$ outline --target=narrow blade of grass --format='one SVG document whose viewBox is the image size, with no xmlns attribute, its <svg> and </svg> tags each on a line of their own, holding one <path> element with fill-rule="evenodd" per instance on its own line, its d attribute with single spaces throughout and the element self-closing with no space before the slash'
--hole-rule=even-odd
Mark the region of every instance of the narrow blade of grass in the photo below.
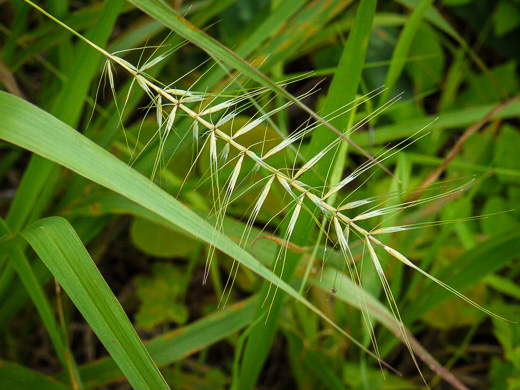
<svg viewBox="0 0 520 390">
<path fill-rule="evenodd" d="M 25 101 L 0 91 L 0 108 L 5 112 L 4 119 L 0 124 L 0 138 L 41 155 L 87 178 L 128 198 L 168 220 L 194 236 L 207 242 L 231 256 L 263 278 L 276 285 L 320 316 L 346 337 L 368 353 L 373 355 L 342 329 L 338 327 L 323 313 L 245 251 L 223 233 L 214 238 L 214 227 L 167 193 L 149 182 L 149 180 L 94 143 L 51 115 Z M 49 136 L 49 129 L 52 129 L 52 137 Z"/>
<path fill-rule="evenodd" d="M 290 19 L 302 6 L 305 2 L 305 0 L 286 0 L 279 5 L 260 26 L 249 35 L 246 40 L 241 43 L 236 49 L 236 53 L 242 57 L 246 58 L 262 45 L 264 41 L 285 27 Z M 219 67 L 209 72 L 207 77 L 203 78 L 202 85 L 214 85 L 222 78 L 226 76 L 225 70 Z M 265 70 L 265 63 L 263 66 Z"/>
<path fill-rule="evenodd" d="M 409 137 L 427 125 L 429 131 L 442 130 L 446 129 L 453 130 L 463 127 L 469 126 L 483 117 L 501 102 L 495 102 L 491 104 L 484 104 L 466 108 L 456 109 L 444 112 L 435 122 L 435 116 L 423 116 L 402 121 L 396 124 L 380 126 L 378 128 L 373 141 L 373 145 L 382 145 L 389 142 Z M 515 102 L 494 116 L 493 119 L 510 118 L 516 118 L 520 109 L 520 102 Z M 359 145 L 368 146 L 371 142 L 369 134 L 366 132 L 361 133 L 355 133 L 351 136 Z"/>
<path fill-rule="evenodd" d="M 74 230 L 65 219 L 58 217 L 53 217 L 39 221 L 20 233 L 28 242 L 61 285 L 88 322 L 119 366 L 129 381 L 135 388 L 144 389 L 170 389 L 166 383 L 144 347 L 119 303 L 106 283 Z"/>
</svg>

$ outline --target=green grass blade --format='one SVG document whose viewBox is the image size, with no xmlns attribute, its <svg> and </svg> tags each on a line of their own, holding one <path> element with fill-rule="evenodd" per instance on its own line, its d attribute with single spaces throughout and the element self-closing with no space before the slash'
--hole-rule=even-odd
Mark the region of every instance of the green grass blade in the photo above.
<svg viewBox="0 0 520 390">
<path fill-rule="evenodd" d="M 14 14 L 11 18 L 13 18 L 10 32 L 0 52 L 0 56 L 8 65 L 12 65 L 12 58 L 16 50 L 16 42 L 19 35 L 27 28 L 26 17 L 30 10 L 30 8 L 25 4 L 18 2 L 13 2 Z"/>
<path fill-rule="evenodd" d="M 282 29 L 287 21 L 299 10 L 306 0 L 288 0 L 281 3 L 258 28 L 243 41 L 236 49 L 236 53 L 245 59 L 254 52 L 268 38 Z M 219 67 L 209 72 L 207 76 L 202 79 L 201 84 L 204 85 L 208 85 L 210 88 L 216 84 L 222 78 L 226 76 L 225 70 Z M 264 63 L 261 68 L 266 69 L 266 64 Z"/>
<path fill-rule="evenodd" d="M 451 26 L 442 13 L 438 11 L 435 7 L 431 7 L 424 13 L 424 19 L 428 21 L 429 23 L 453 38 L 458 44 L 464 52 L 468 54 L 472 61 L 485 73 L 492 83 L 496 85 L 496 80 L 490 72 L 486 64 L 460 34 Z M 399 3 L 410 8 L 416 8 L 419 4 L 420 0 L 395 0 Z"/>
<path fill-rule="evenodd" d="M 52 217 L 37 222 L 20 233 L 29 243 L 41 259 L 53 274 L 76 306 L 83 315 L 134 388 L 145 389 L 170 389 L 147 352 L 122 308 L 106 283 L 74 230 L 65 219 L 58 217 Z"/>
<path fill-rule="evenodd" d="M 477 173 L 495 174 L 497 176 L 515 180 L 520 182 L 520 169 L 510 169 L 497 167 L 490 165 L 479 165 L 468 163 L 456 159 L 451 162 L 451 166 L 454 167 L 467 169 Z M 410 153 L 409 156 L 412 162 L 428 166 L 438 166 L 443 163 L 444 159 L 439 157 L 430 156 L 422 154 Z"/>
<path fill-rule="evenodd" d="M 329 114 L 355 100 L 361 78 L 365 58 L 374 19 L 377 0 L 369 0 L 361 2 L 357 12 L 353 27 L 343 50 L 342 56 L 327 94 L 325 105 L 323 109 L 324 115 Z M 326 131 L 322 126 L 315 130 L 311 141 L 309 155 L 313 156 L 326 148 L 326 147 L 338 137 Z M 324 178 L 331 164 L 333 153 L 332 150 L 329 154 L 316 164 L 315 168 Z M 350 119 L 350 115 L 342 115 L 330 121 L 334 126 L 344 132 Z"/>
<path fill-rule="evenodd" d="M 154 185 L 146 178 L 91 141 L 51 115 L 24 101 L 6 93 L 0 91 L 0 109 L 5 112 L 4 119 L 0 124 L 0 138 L 36 153 L 128 198 L 168 220 L 193 235 L 207 242 L 236 259 L 257 274 L 276 285 L 320 316 L 352 341 L 362 348 L 360 344 L 345 332 L 313 305 L 226 236 L 220 234 L 215 240 L 214 227 L 167 193 Z M 50 137 L 49 128 L 53 132 Z"/>
<path fill-rule="evenodd" d="M 4 330 L 11 320 L 27 303 L 29 297 L 24 286 L 19 280 L 15 280 L 12 284 L 8 294 L 4 300 L 0 301 L 0 329 Z M 98 218 L 94 217 L 77 219 L 73 222 L 73 226 L 76 232 L 82 239 L 85 245 L 99 235 L 110 217 L 105 216 Z M 31 267 L 34 274 L 40 285 L 43 286 L 52 278 L 52 275 L 42 262 L 36 256 L 32 256 Z M 22 245 L 18 246 L 28 245 L 24 240 Z"/>
<path fill-rule="evenodd" d="M 425 11 L 424 18 L 427 20 L 433 25 L 453 38 L 460 43 L 465 42 L 455 29 L 444 19 L 442 15 L 434 6 L 429 9 Z M 409 8 L 413 9 L 417 8 L 420 4 L 420 0 L 396 0 L 396 2 L 401 4 Z"/>
<path fill-rule="evenodd" d="M 54 105 L 52 113 L 67 124 L 74 126 L 78 123 L 84 103 L 84 99 L 93 78 L 98 69 L 98 64 L 101 54 L 91 50 L 87 45 L 82 45 L 76 48 L 76 58 L 80 59 L 68 75 L 69 80 L 63 87 Z M 6 218 L 6 222 L 13 231 L 17 231 L 23 227 L 40 195 L 53 168 L 53 164 L 35 157 L 26 171 L 14 201 Z M 94 42 L 104 45 L 108 38 L 122 5 L 122 0 L 117 1 L 105 6 L 94 29 L 87 34 Z"/>
</svg>

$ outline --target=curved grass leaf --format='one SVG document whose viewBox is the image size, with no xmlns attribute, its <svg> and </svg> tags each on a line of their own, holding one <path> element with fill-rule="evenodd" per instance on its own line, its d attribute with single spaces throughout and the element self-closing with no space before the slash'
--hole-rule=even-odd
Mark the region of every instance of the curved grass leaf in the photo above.
<svg viewBox="0 0 520 390">
<path fill-rule="evenodd" d="M 352 29 L 345 45 L 337 68 L 327 95 L 323 111 L 324 116 L 336 111 L 355 100 L 358 91 L 367 50 L 377 3 L 377 0 L 370 0 L 360 3 Z M 309 155 L 313 156 L 325 150 L 327 146 L 337 138 L 334 134 L 325 131 L 324 127 L 320 126 L 314 132 L 309 146 L 310 150 Z M 325 177 L 328 170 L 332 163 L 334 153 L 331 151 L 316 164 L 315 169 Z M 351 119 L 349 115 L 340 115 L 330 121 L 335 127 L 344 131 L 348 128 L 348 124 Z"/>
<path fill-rule="evenodd" d="M 0 92 L 0 110 L 5 113 L 3 120 L 0 124 L 0 138 L 36 153 L 128 198 L 168 220 L 182 229 L 214 246 L 238 261 L 268 281 L 276 285 L 320 316 L 327 322 L 361 348 L 365 349 L 358 341 L 354 339 L 290 286 L 279 278 L 229 238 L 221 234 L 215 238 L 214 227 L 167 193 L 154 185 L 146 178 L 91 141 L 51 115 L 31 104 L 4 92 Z"/>
<path fill-rule="evenodd" d="M 28 224 L 37 220 L 52 201 L 55 190 L 54 186 L 59 178 L 59 167 L 49 161 L 44 160 L 37 156 L 32 156 L 8 213 L 6 217 L 6 223 L 12 231 L 18 231 Z M 85 102 L 84 98 L 97 71 L 100 54 L 82 44 L 75 48 L 75 58 L 81 59 L 69 67 L 67 75 L 69 81 L 60 86 L 60 92 L 56 97 L 51 112 L 61 120 L 74 127 L 78 122 Z M 121 0 L 117 0 L 112 2 L 104 4 L 100 12 L 98 22 L 85 34 L 88 38 L 103 46 L 109 37 L 116 19 L 124 2 Z M 0 300 L 5 299 L 4 289 L 11 284 L 14 271 L 9 266 L 6 273 L 3 277 L 0 286 Z"/>
<path fill-rule="evenodd" d="M 9 285 L 9 293 L 4 299 L 0 299 L 0 329 L 5 329 L 10 323 L 13 318 L 27 303 L 30 298 L 24 286 L 18 279 Z M 92 239 L 99 235 L 110 218 L 108 215 L 104 217 L 76 219 L 73 223 L 74 229 L 86 246 Z M 31 268 L 34 275 L 40 285 L 43 286 L 52 278 L 52 275 L 44 264 L 34 255 L 29 257 Z M 21 248 L 26 247 L 27 243 L 23 240 L 22 244 L 18 245 Z"/>
<path fill-rule="evenodd" d="M 85 318 L 134 388 L 143 389 L 170 389 L 147 352 L 118 301 L 111 291 L 74 230 L 66 220 L 60 217 L 51 217 L 37 222 L 19 233 L 31 246 L 61 285 L 75 305 Z M 17 236 L 11 235 L 12 239 Z"/>
</svg>

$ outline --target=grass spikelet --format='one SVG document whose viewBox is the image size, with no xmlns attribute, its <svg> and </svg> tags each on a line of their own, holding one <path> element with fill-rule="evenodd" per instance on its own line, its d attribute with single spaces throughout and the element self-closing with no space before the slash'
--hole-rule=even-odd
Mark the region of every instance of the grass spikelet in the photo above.
<svg viewBox="0 0 520 390">
<path fill-rule="evenodd" d="M 296 198 L 296 197 L 287 179 L 285 178 L 281 175 L 278 175 L 276 176 L 279 182 L 286 191 L 294 198 Z"/>
<path fill-rule="evenodd" d="M 158 94 L 157 99 L 156 113 L 157 115 L 157 121 L 159 129 L 162 127 L 163 115 L 162 96 Z"/>
<path fill-rule="evenodd" d="M 209 133 L 210 151 L 210 173 L 212 185 L 212 190 L 214 207 L 218 210 L 222 209 L 222 204 L 221 199 L 219 182 L 218 177 L 218 163 L 217 140 L 214 130 Z M 208 252 L 203 279 L 203 284 L 206 284 L 208 278 L 213 257 L 215 249 L 214 245 L 210 245 Z M 214 234 L 214 240 L 220 234 L 219 221 L 218 217 Z"/>
<path fill-rule="evenodd" d="M 199 140 L 199 123 L 198 121 L 194 121 L 192 127 L 192 135 L 195 152 L 196 151 L 198 150 Z"/>
</svg>

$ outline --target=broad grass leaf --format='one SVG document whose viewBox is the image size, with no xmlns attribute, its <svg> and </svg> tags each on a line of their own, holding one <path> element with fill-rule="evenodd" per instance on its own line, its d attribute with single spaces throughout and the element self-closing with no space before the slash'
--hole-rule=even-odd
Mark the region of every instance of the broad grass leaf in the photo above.
<svg viewBox="0 0 520 390">
<path fill-rule="evenodd" d="M 112 356 L 130 383 L 135 387 L 141 389 L 170 389 L 164 379 L 141 342 L 128 318 L 114 295 L 108 286 L 71 225 L 65 219 L 58 217 L 53 217 L 40 220 L 20 233 L 27 241 L 60 284 L 90 325 L 105 347 Z"/>
</svg>

